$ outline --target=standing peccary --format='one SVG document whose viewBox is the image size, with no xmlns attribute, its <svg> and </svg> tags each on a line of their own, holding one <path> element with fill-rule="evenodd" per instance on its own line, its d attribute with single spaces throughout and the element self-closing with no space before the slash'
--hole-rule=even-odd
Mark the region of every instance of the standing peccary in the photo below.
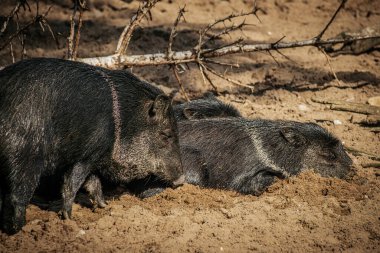
<svg viewBox="0 0 380 253">
<path fill-rule="evenodd" d="M 2 230 L 9 234 L 16 233 L 25 223 L 25 210 L 38 184 L 43 188 L 44 182 L 61 189 L 63 201 L 62 216 L 70 219 L 73 201 L 78 190 L 87 178 L 92 184 L 84 184 L 94 197 L 101 189 L 91 190 L 91 186 L 100 186 L 99 178 L 110 182 L 123 183 L 136 179 L 154 175 L 174 186 L 183 183 L 183 173 L 178 142 L 177 127 L 170 101 L 160 90 L 138 79 L 126 71 L 113 71 L 76 62 L 54 59 L 33 59 L 20 62 L 7 67 L 0 71 L 0 196 L 2 193 L 1 220 Z M 102 202 L 102 197 L 96 201 Z"/>
<path fill-rule="evenodd" d="M 255 120 L 237 119 L 205 119 L 201 120 L 184 121 L 178 123 L 182 161 L 186 178 L 186 182 L 204 187 L 230 189 L 247 194 L 260 195 L 276 178 L 284 178 L 295 175 L 304 170 L 311 169 L 325 177 L 335 177 L 342 178 L 346 176 L 350 170 L 352 162 L 344 150 L 342 143 L 317 124 L 288 121 Z"/>
<path fill-rule="evenodd" d="M 241 117 L 240 112 L 236 108 L 231 105 L 224 103 L 216 98 L 213 94 L 208 93 L 204 98 L 194 100 L 173 106 L 175 116 L 177 121 L 195 119 L 209 118 L 220 117 L 218 118 L 225 117 Z"/>
</svg>

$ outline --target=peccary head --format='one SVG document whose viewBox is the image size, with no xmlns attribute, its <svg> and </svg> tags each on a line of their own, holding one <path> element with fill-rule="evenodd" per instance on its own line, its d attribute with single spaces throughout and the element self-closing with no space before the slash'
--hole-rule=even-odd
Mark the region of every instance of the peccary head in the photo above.
<svg viewBox="0 0 380 253">
<path fill-rule="evenodd" d="M 129 116 L 127 123 L 126 131 L 122 132 L 120 147 L 115 146 L 113 153 L 113 162 L 114 166 L 117 171 L 111 173 L 116 173 L 115 177 L 116 181 L 128 182 L 132 180 L 144 178 L 150 176 L 154 176 L 175 186 L 183 184 L 184 180 L 183 171 L 181 161 L 177 125 L 174 116 L 171 104 L 171 100 L 165 95 L 158 95 L 154 100 L 148 99 L 142 101 L 137 107 L 137 112 Z"/>
<path fill-rule="evenodd" d="M 282 124 L 280 128 L 281 135 L 289 145 L 289 149 L 302 155 L 300 159 L 300 165 L 299 169 L 301 170 L 311 169 L 325 177 L 333 177 L 343 178 L 350 172 L 352 161 L 345 151 L 341 141 L 332 135 L 326 130 L 318 125 L 313 123 L 306 123 L 288 122 L 288 124 Z M 297 157 L 297 154 L 292 157 Z"/>
<path fill-rule="evenodd" d="M 221 101 L 217 99 L 214 95 L 210 94 L 206 94 L 205 98 L 198 99 L 181 104 L 174 106 L 174 110 L 175 116 L 177 120 L 186 120 L 208 118 L 212 118 L 216 117 L 220 118 L 229 117 L 241 117 L 241 115 L 237 109 L 232 106 Z"/>
</svg>

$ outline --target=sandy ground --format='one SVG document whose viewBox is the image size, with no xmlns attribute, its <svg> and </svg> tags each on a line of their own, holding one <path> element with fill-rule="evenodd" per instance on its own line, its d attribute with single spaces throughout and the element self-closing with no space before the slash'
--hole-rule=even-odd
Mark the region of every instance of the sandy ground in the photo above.
<svg viewBox="0 0 380 253">
<path fill-rule="evenodd" d="M 159 195 L 143 200 L 126 193 L 118 197 L 108 196 L 109 205 L 104 209 L 91 210 L 78 204 L 74 205 L 73 220 L 61 221 L 55 212 L 44 211 L 31 204 L 27 211 L 27 225 L 17 235 L 9 236 L 0 233 L 0 252 L 237 252 L 318 252 L 323 251 L 366 252 L 380 252 L 380 170 L 375 168 L 363 168 L 362 164 L 373 161 L 367 156 L 351 156 L 358 175 L 348 182 L 332 178 L 323 178 L 310 172 L 276 183 L 260 197 L 246 196 L 227 191 L 203 189 L 188 184 L 176 189 L 168 189 Z M 239 87 L 212 76 L 220 94 L 218 98 L 235 106 L 248 118 L 286 119 L 317 123 L 328 129 L 337 136 L 347 145 L 380 156 L 380 134 L 354 123 L 365 116 L 359 114 L 329 110 L 326 105 L 311 102 L 311 97 L 319 97 L 365 103 L 371 97 L 380 95 L 380 51 L 375 51 L 357 56 L 345 55 L 331 59 L 331 65 L 340 81 L 335 80 L 323 54 L 314 47 L 283 50 L 288 59 L 274 52 L 273 55 L 278 63 L 267 53 L 255 53 L 225 57 L 223 61 L 241 64 L 239 69 L 228 69 L 227 75 L 253 87 L 253 89 Z M 253 25 L 246 28 L 243 35 L 248 42 L 266 41 L 273 42 L 286 35 L 285 40 L 298 40 L 311 38 L 319 33 L 338 5 L 338 1 L 295 0 L 281 0 L 271 1 L 259 0 L 261 24 L 253 17 L 248 17 L 246 21 Z M 125 10 L 119 10 L 98 0 L 85 15 L 78 57 L 86 57 L 111 54 L 114 50 L 119 35 L 131 14 L 138 5 L 138 1 L 125 1 Z M 187 2 L 186 23 L 181 24 L 174 45 L 175 50 L 190 49 L 197 43 L 197 31 L 215 19 L 231 13 L 252 8 L 254 1 L 211 1 L 194 0 Z M 185 1 L 169 1 L 160 2 L 152 12 L 153 21 L 146 22 L 135 33 L 128 53 L 165 52 L 171 25 L 175 20 L 177 10 Z M 65 57 L 65 38 L 68 32 L 70 11 L 63 0 L 59 5 L 54 4 L 48 19 L 54 31 L 60 33 L 58 49 L 47 32 L 42 32 L 38 26 L 29 30 L 26 39 L 27 57 Z M 350 0 L 326 33 L 326 37 L 334 36 L 342 31 L 353 31 L 380 23 L 380 1 L 362 0 Z M 175 79 L 167 66 L 155 67 L 133 68 L 135 74 L 170 91 L 178 89 Z M 202 77 L 196 67 L 190 65 L 190 69 L 180 75 L 188 94 L 193 98 L 212 88 L 202 83 Z M 0 52 L 0 65 L 9 64 L 13 61 L 8 47 Z M 7 0 L 0 12 L 3 16 L 9 13 L 11 6 Z M 20 57 L 20 46 L 14 42 L 16 60 Z M 242 34 L 238 33 L 224 39 L 228 42 Z M 40 9 L 44 10 L 50 2 L 42 1 Z M 31 17 L 29 13 L 19 15 L 24 20 Z M 176 101 L 183 101 L 183 96 L 177 92 Z M 332 124 L 332 120 L 341 120 L 341 125 Z M 225 71 L 222 67 L 214 66 L 220 71 Z"/>
</svg>

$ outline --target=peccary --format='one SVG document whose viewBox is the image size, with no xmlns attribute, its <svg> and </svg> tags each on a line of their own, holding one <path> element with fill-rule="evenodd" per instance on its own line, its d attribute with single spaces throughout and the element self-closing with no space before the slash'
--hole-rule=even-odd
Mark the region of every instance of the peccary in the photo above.
<svg viewBox="0 0 380 253">
<path fill-rule="evenodd" d="M 259 195 L 277 178 L 285 178 L 307 169 L 311 169 L 325 177 L 335 177 L 342 178 L 346 176 L 350 170 L 352 162 L 344 150 L 342 143 L 323 128 L 316 124 L 310 123 L 302 123 L 291 121 L 251 120 L 240 119 L 206 119 L 200 120 L 183 121 L 178 124 L 182 161 L 185 170 L 186 182 L 204 187 L 228 189 L 236 190 L 241 193 Z"/>
<path fill-rule="evenodd" d="M 64 218 L 70 218 L 74 198 L 79 188 L 83 185 L 103 205 L 99 178 L 108 182 L 124 183 L 136 179 L 154 175 L 171 185 L 180 185 L 184 179 L 179 150 L 177 126 L 169 98 L 158 89 L 138 79 L 127 71 L 113 71 L 81 63 L 56 59 L 45 59 L 41 58 L 22 61 L 7 67 L 0 71 L 0 185 L 2 197 L 1 214 L 1 226 L 3 231 L 10 234 L 17 233 L 25 223 L 25 209 L 39 184 L 41 188 L 46 184 L 61 190 L 63 201 L 62 214 Z M 86 177 L 91 184 L 85 183 Z"/>
<path fill-rule="evenodd" d="M 174 114 L 177 121 L 196 119 L 219 117 L 241 117 L 240 112 L 234 107 L 219 100 L 211 93 L 206 93 L 203 98 L 201 98 L 173 106 Z M 143 198 L 151 196 L 162 191 L 168 184 L 154 177 L 150 176 L 148 178 L 135 180 L 132 182 L 127 184 L 127 189 L 132 192 Z M 99 178 L 93 176 L 87 179 L 83 187 L 89 194 L 90 196 L 99 207 L 104 207 L 105 203 Z M 61 201 L 56 201 L 55 195 L 50 202 L 49 209 L 56 210 L 61 205 Z M 47 204 L 43 202 L 39 198 L 32 202 L 41 207 L 46 208 Z M 42 192 L 46 192 L 48 190 L 42 190 Z M 193 162 L 197 162 L 195 158 Z"/>
<path fill-rule="evenodd" d="M 236 108 L 231 105 L 224 103 L 216 98 L 213 94 L 207 93 L 204 98 L 194 100 L 173 106 L 174 111 L 175 115 L 177 121 L 195 119 L 209 118 L 220 117 L 241 117 L 240 112 Z"/>
<path fill-rule="evenodd" d="M 316 124 L 290 121 L 250 120 L 240 118 L 238 119 L 209 119 L 182 121 L 178 123 L 180 144 L 183 166 L 187 183 L 209 188 L 231 189 L 244 194 L 259 195 L 278 178 L 282 179 L 297 174 L 306 169 L 311 169 L 325 177 L 334 177 L 343 178 L 351 172 L 352 161 L 344 150 L 342 143 L 323 128 Z M 154 184 L 136 193 L 142 198 L 149 197 L 162 191 L 164 187 Z"/>
</svg>

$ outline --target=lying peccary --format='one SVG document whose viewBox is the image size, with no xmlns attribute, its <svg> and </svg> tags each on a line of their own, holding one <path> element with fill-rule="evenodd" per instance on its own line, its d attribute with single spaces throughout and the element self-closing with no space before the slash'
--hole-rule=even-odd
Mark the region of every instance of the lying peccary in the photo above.
<svg viewBox="0 0 380 253">
<path fill-rule="evenodd" d="M 333 177 L 344 178 L 351 170 L 352 161 L 344 150 L 342 143 L 323 128 L 316 124 L 310 123 L 302 123 L 290 121 L 250 120 L 240 118 L 238 119 L 210 119 L 183 121 L 178 123 L 179 135 L 183 166 L 187 183 L 198 185 L 203 187 L 235 190 L 241 193 L 259 195 L 278 178 L 286 178 L 307 169 L 311 169 L 325 177 Z M 162 191 L 165 188 L 159 185 L 144 186 L 147 188 L 137 193 L 142 198 L 151 196 Z"/>
<path fill-rule="evenodd" d="M 108 182 L 121 183 L 153 175 L 175 186 L 183 183 L 183 172 L 181 164 L 177 127 L 170 99 L 158 89 L 138 79 L 126 71 L 113 71 L 76 62 L 54 59 L 33 59 L 20 62 L 7 67 L 0 71 L 0 189 L 1 198 L 0 205 L 2 230 L 9 234 L 16 233 L 25 223 L 25 210 L 38 184 L 43 188 L 45 183 L 61 189 L 63 201 L 62 216 L 70 219 L 73 201 L 78 190 L 87 178 L 90 183 L 83 184 L 99 202 L 103 202 L 99 178 Z"/>
<path fill-rule="evenodd" d="M 216 98 L 213 94 L 208 93 L 204 98 L 194 100 L 173 106 L 174 111 L 175 115 L 177 121 L 195 119 L 209 118 L 220 117 L 242 117 L 239 111 L 231 105 L 224 103 Z"/>
<path fill-rule="evenodd" d="M 182 160 L 186 178 L 186 182 L 206 187 L 229 189 L 235 190 L 242 193 L 260 195 L 276 178 L 285 178 L 307 169 L 311 169 L 325 177 L 335 177 L 344 178 L 350 170 L 352 162 L 344 150 L 342 143 L 323 128 L 316 124 L 287 121 L 233 119 L 205 119 L 203 120 L 183 121 L 178 124 Z"/>
</svg>

